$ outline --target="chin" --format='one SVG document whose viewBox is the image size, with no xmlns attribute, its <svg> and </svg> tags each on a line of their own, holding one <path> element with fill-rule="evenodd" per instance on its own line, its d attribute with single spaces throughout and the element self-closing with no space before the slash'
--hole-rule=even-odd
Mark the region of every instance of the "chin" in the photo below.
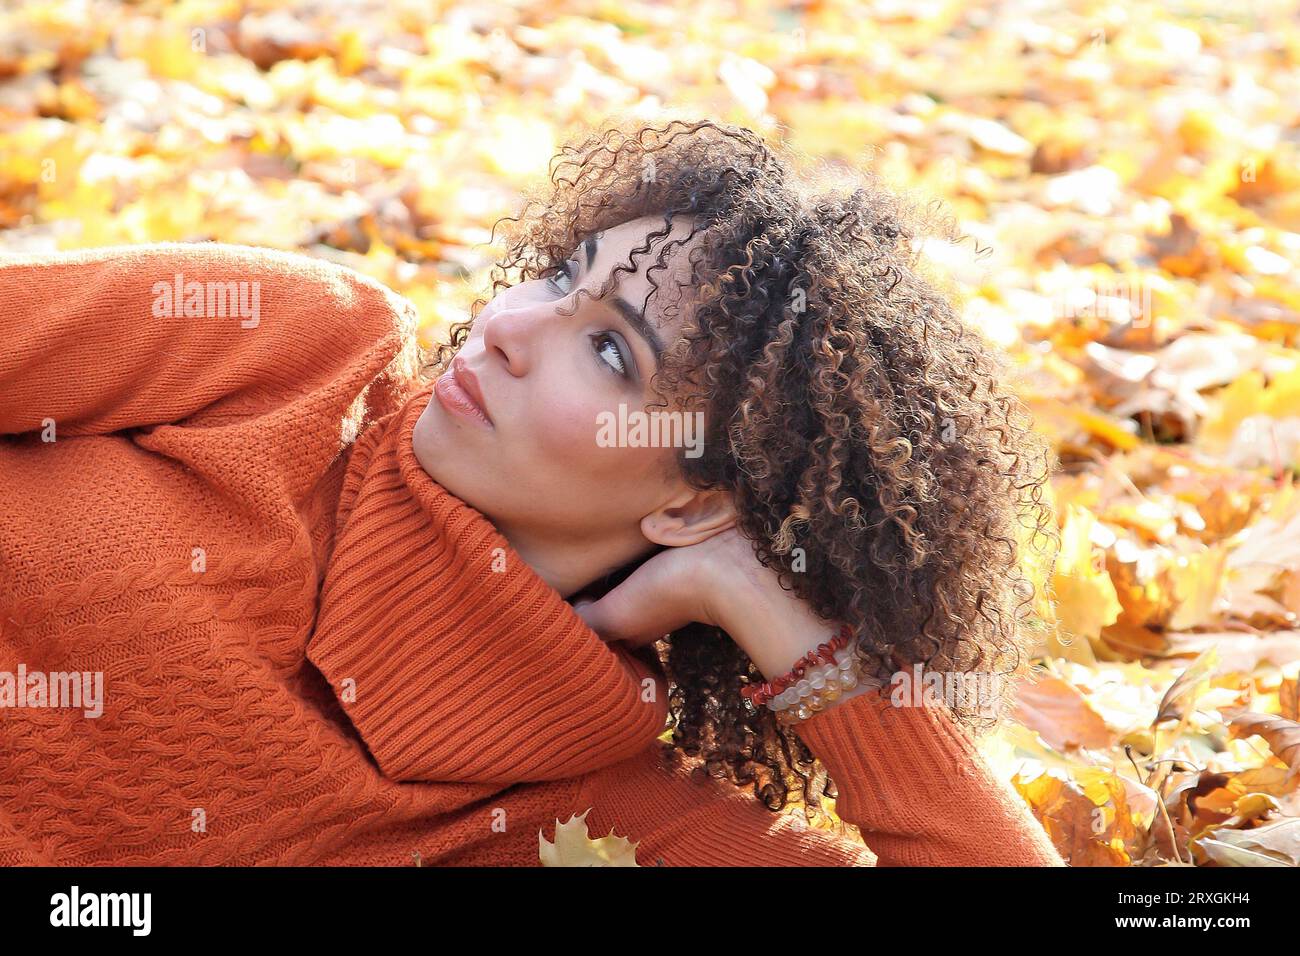
<svg viewBox="0 0 1300 956">
<path fill-rule="evenodd" d="M 448 433 L 441 430 L 434 413 L 427 407 L 417 420 L 412 430 L 412 446 L 415 457 L 426 474 L 450 493 L 481 512 L 485 511 L 481 499 L 482 483 L 475 480 L 472 475 L 458 474 L 455 465 L 468 463 L 466 457 L 456 445 L 456 433 L 454 429 Z"/>
<path fill-rule="evenodd" d="M 448 473 L 448 464 L 459 451 L 454 430 L 449 433 L 440 428 L 431 403 L 420 415 L 412 429 L 412 449 L 417 460 L 425 472 L 434 480 L 460 498 L 455 486 L 454 475 Z"/>
</svg>

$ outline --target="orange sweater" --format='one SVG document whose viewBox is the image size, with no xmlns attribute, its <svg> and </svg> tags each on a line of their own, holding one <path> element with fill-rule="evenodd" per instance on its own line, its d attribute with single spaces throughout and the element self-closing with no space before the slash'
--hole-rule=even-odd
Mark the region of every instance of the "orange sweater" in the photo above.
<svg viewBox="0 0 1300 956">
<path fill-rule="evenodd" d="M 621 648 L 606 645 L 517 554 L 484 516 L 434 483 L 414 459 L 410 432 L 431 391 L 417 382 L 413 306 L 373 281 L 322 261 L 244 246 L 166 244 L 0 259 L 0 846 L 0 864 L 396 864 L 538 865 L 538 832 L 585 810 L 593 837 L 615 832 L 637 842 L 641 865 L 781 865 L 959 864 L 1061 865 L 1061 860 L 1021 800 L 991 775 L 966 733 L 936 709 L 890 707 L 879 694 L 862 695 L 809 720 L 798 731 L 840 786 L 839 815 L 858 826 L 874 854 L 849 834 L 807 829 L 720 780 L 700 781 L 659 761 L 667 698 L 664 675 Z M 55 673 L 102 673 L 101 714 L 86 698 L 71 707 Z"/>
</svg>

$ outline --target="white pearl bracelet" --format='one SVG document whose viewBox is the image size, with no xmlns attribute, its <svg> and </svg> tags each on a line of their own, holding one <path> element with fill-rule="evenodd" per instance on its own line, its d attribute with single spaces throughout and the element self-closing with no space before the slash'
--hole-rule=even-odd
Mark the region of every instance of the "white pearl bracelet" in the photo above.
<svg viewBox="0 0 1300 956">
<path fill-rule="evenodd" d="M 779 721 L 790 723 L 805 720 L 824 709 L 846 692 L 856 688 L 860 682 L 860 664 L 854 653 L 854 646 L 850 645 L 836 653 L 835 663 L 821 664 L 806 672 L 805 676 L 781 693 L 768 700 L 765 706 L 775 713 Z"/>
</svg>

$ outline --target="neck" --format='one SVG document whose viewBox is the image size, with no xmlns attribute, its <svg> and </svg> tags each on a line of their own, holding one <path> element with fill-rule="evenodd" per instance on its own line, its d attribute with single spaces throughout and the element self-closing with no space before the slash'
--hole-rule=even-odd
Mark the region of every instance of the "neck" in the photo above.
<svg viewBox="0 0 1300 956">
<path fill-rule="evenodd" d="M 600 541 L 575 539 L 570 535 L 549 537 L 529 530 L 499 526 L 501 533 L 520 556 L 542 579 L 566 599 L 603 576 L 622 567 L 642 553 L 635 542 L 605 538 Z M 639 540 L 641 546 L 647 545 L 643 538 Z"/>
</svg>

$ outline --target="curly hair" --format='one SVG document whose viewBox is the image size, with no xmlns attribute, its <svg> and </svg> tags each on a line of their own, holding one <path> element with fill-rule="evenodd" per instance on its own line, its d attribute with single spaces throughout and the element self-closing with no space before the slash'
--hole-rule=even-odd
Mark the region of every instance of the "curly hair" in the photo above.
<svg viewBox="0 0 1300 956">
<path fill-rule="evenodd" d="M 883 681 L 916 665 L 950 674 L 1020 676 L 1028 648 L 1022 619 L 1036 588 L 1022 568 L 1023 548 L 1060 540 L 1041 491 L 1057 461 L 1005 380 L 1004 358 L 965 325 L 945 294 L 920 272 L 918 241 L 935 223 L 862 170 L 849 170 L 847 186 L 827 187 L 840 173 L 824 162 L 801 174 L 791 157 L 750 130 L 709 119 L 611 119 L 559 151 L 547 180 L 530 192 L 520 217 L 505 219 L 509 247 L 493 271 L 492 290 L 553 273 L 587 235 L 642 216 L 662 216 L 665 223 L 612 272 L 607 289 L 683 217 L 692 223 L 687 239 L 664 243 L 648 272 L 654 299 L 661 290 L 653 275 L 675 246 L 699 237 L 683 287 L 692 291 L 692 310 L 653 383 L 657 395 L 705 412 L 704 454 L 674 460 L 685 483 L 698 490 L 723 488 L 734 496 L 739 531 L 754 544 L 755 556 L 822 617 L 851 625 L 866 673 Z M 671 740 L 666 759 L 694 758 L 696 770 L 730 780 L 776 812 L 801 802 L 810 822 L 822 795 L 836 797 L 834 784 L 799 737 L 741 696 L 741 688 L 765 678 L 721 629 L 696 623 L 669 635 L 657 649 L 670 683 Z M 428 364 L 441 371 L 467 338 L 472 321 L 455 324 Z M 977 734 L 998 722 L 959 702 L 949 712 Z M 643 558 L 591 586 L 597 596 L 623 581 Z M 1010 703 L 1011 682 L 995 678 L 998 714 Z M 951 219 L 942 221 L 944 239 L 956 236 Z"/>
</svg>

